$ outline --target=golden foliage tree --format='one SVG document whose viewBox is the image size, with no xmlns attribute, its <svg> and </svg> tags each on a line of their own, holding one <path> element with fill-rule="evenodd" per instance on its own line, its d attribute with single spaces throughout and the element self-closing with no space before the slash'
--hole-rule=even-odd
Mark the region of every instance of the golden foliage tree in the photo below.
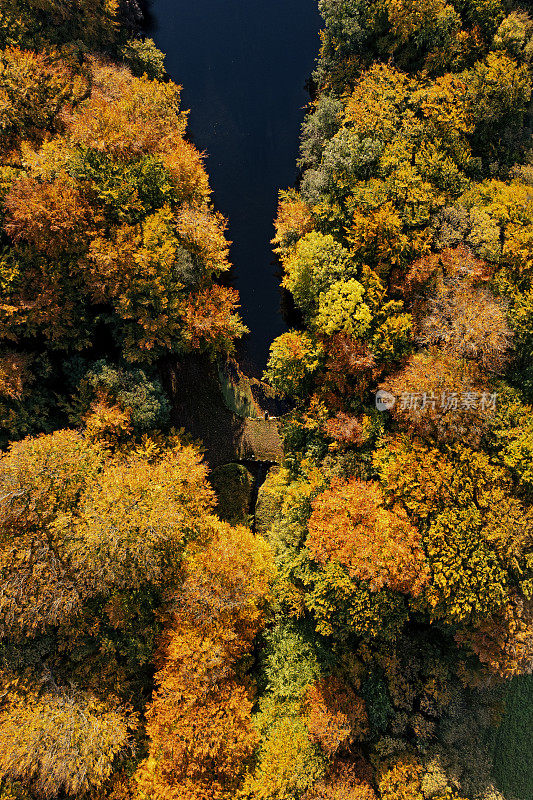
<svg viewBox="0 0 533 800">
<path fill-rule="evenodd" d="M 256 734 L 251 722 L 252 688 L 238 663 L 250 650 L 262 617 L 262 610 L 272 572 L 269 550 L 264 541 L 244 528 L 235 528 L 213 521 L 213 537 L 207 549 L 194 549 L 188 560 L 186 580 L 175 598 L 176 607 L 161 658 L 162 667 L 156 676 L 157 689 L 148 712 L 147 732 L 150 738 L 150 755 L 139 770 L 138 781 L 141 796 L 164 800 L 175 798 L 202 800 L 232 797 L 242 778 L 245 763 L 251 755 L 256 743 Z"/>
<path fill-rule="evenodd" d="M 323 565 L 335 560 L 346 567 L 350 575 L 369 582 L 371 591 L 378 591 L 384 587 L 416 597 L 420 594 L 428 578 L 428 573 L 420 534 L 401 511 L 390 511 L 384 507 L 381 492 L 377 485 L 353 479 L 345 483 L 338 481 L 313 501 L 313 511 L 310 518 L 307 545 L 313 558 Z"/>
<path fill-rule="evenodd" d="M 236 291 L 216 284 L 217 276 L 230 269 L 224 219 L 211 209 L 209 186 L 201 156 L 184 138 L 187 114 L 180 110 L 180 89 L 174 83 L 133 76 L 129 70 L 91 57 L 84 66 L 91 87 L 54 118 L 58 130 L 41 144 L 27 138 L 21 142 L 18 160 L 24 162 L 24 170 L 14 170 L 6 177 L 4 229 L 14 247 L 3 257 L 8 261 L 3 336 L 30 342 L 43 335 L 49 348 L 67 351 L 89 347 L 103 306 L 116 342 L 130 361 L 154 361 L 164 353 L 202 348 L 211 351 L 227 351 L 245 330 L 237 315 L 238 299 Z"/>
<path fill-rule="evenodd" d="M 27 695 L 0 711 L 0 776 L 4 779 L 18 780 L 29 786 L 37 797 L 54 798 L 63 793 L 75 797 L 82 796 L 106 782 L 113 770 L 115 758 L 122 753 L 130 742 L 130 731 L 135 725 L 135 720 L 109 702 L 104 703 L 93 697 L 58 692 L 41 695 Z"/>
<path fill-rule="evenodd" d="M 330 757 L 339 751 L 350 747 L 353 742 L 363 740 L 369 731 L 368 722 L 364 701 L 356 695 L 352 688 L 344 684 L 340 680 L 330 676 L 309 687 L 306 697 L 307 716 L 306 722 L 313 740 L 318 743 Z"/>
</svg>

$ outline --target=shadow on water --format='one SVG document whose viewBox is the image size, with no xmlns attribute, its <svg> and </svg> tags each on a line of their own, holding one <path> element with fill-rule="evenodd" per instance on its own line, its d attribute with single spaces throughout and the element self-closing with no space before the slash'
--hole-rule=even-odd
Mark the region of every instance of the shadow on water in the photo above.
<svg viewBox="0 0 533 800">
<path fill-rule="evenodd" d="M 235 268 L 233 283 L 240 291 L 243 319 L 252 332 L 243 348 L 243 363 L 254 372 L 261 371 L 265 364 L 270 342 L 285 329 L 280 310 L 279 268 L 274 259 L 270 243 L 272 237 L 278 190 L 295 184 L 300 125 L 309 96 L 305 87 L 318 52 L 320 19 L 313 0 L 152 0 L 146 4 L 150 33 L 159 48 L 167 54 L 166 67 L 172 78 L 183 86 L 183 107 L 190 108 L 189 137 L 207 156 L 207 165 L 216 206 L 229 220 L 228 236 L 233 242 L 231 255 Z"/>
<path fill-rule="evenodd" d="M 155 18 L 152 12 L 151 6 L 152 4 L 151 0 L 138 0 L 138 5 L 141 11 L 143 19 L 143 29 L 151 35 L 155 28 L 157 23 Z"/>
</svg>

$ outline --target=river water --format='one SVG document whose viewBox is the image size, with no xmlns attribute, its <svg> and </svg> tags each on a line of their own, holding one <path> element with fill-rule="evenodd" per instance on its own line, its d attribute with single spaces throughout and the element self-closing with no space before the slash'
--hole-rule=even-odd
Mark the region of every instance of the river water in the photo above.
<svg viewBox="0 0 533 800">
<path fill-rule="evenodd" d="M 243 318 L 251 331 L 243 351 L 246 365 L 256 371 L 264 366 L 271 340 L 284 330 L 280 309 L 279 278 L 270 243 L 272 237 L 278 190 L 294 185 L 300 128 L 305 106 L 309 100 L 306 85 L 318 53 L 320 21 L 315 0 L 153 0 L 149 4 L 152 21 L 150 33 L 159 48 L 167 54 L 166 67 L 172 78 L 183 87 L 183 107 L 191 109 L 188 134 L 196 146 L 207 154 L 207 165 L 216 206 L 229 220 L 229 237 L 233 242 L 231 254 L 235 270 L 233 283 L 240 292 Z"/>
</svg>

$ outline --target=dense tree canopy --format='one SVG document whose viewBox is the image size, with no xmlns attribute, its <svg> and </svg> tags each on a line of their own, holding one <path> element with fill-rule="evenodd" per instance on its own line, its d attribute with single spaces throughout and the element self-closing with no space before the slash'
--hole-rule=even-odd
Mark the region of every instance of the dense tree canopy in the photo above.
<svg viewBox="0 0 533 800">
<path fill-rule="evenodd" d="M 195 449 L 176 440 L 144 439 L 141 445 L 115 448 L 106 437 L 92 437 L 68 430 L 15 443 L 0 460 L 1 670 L 4 689 L 0 711 L 0 779 L 18 781 L 36 797 L 83 796 L 111 786 L 117 765 L 126 764 L 145 734 L 138 715 L 149 698 L 151 671 L 163 619 L 168 620 L 159 658 L 165 660 L 156 680 L 160 688 L 152 703 L 147 730 L 154 751 L 140 773 L 141 785 L 166 785 L 166 772 L 176 773 L 176 797 L 203 797 L 202 787 L 216 779 L 233 787 L 254 740 L 250 718 L 251 688 L 239 662 L 251 646 L 261 618 L 273 566 L 267 544 L 246 529 L 234 529 L 219 522 L 213 514 L 215 498 L 206 481 L 207 469 Z M 173 719 L 184 691 L 198 695 L 194 711 L 184 703 L 181 734 L 164 719 Z M 171 741 L 185 737 L 191 743 L 181 752 Z M 209 678 L 213 685 L 209 698 L 201 688 Z M 226 688 L 221 695 L 216 688 L 224 677 Z M 189 766 L 193 757 L 198 759 L 197 769 Z"/>
<path fill-rule="evenodd" d="M 532 565 L 533 526 L 528 471 L 531 412 L 531 124 L 533 23 L 524 9 L 506 1 L 322 0 L 319 5 L 325 24 L 315 78 L 317 91 L 302 130 L 299 189 L 281 192 L 274 241 L 283 266 L 283 281 L 300 313 L 301 328 L 273 342 L 267 375 L 274 384 L 293 397 L 294 409 L 284 422 L 286 469 L 269 479 L 264 490 L 278 512 L 269 532 L 278 567 L 275 589 L 278 619 L 292 618 L 291 637 L 302 636 L 313 654 L 314 674 L 308 674 L 309 655 L 298 655 L 315 706 L 310 715 L 303 703 L 290 710 L 310 731 L 298 749 L 315 781 L 312 790 L 294 784 L 283 795 L 272 775 L 270 797 L 391 798 L 500 797 L 491 775 L 494 710 L 507 678 L 533 673 Z M 360 727 L 364 747 L 349 739 L 347 718 L 332 709 L 328 717 L 324 681 L 336 681 L 339 702 L 349 686 L 363 702 L 369 730 Z M 274 697 L 268 681 L 258 710 L 262 755 L 272 736 L 262 720 Z M 288 646 L 282 638 L 268 640 L 281 660 Z M 320 777 L 309 741 L 319 747 L 323 762 Z M 289 701 L 278 700 L 276 714 L 289 714 Z"/>
<path fill-rule="evenodd" d="M 533 674 L 533 162 L 531 154 L 533 22 L 525 7 L 508 0 L 319 0 L 324 26 L 309 113 L 303 123 L 298 187 L 280 192 L 274 244 L 294 307 L 294 327 L 273 341 L 265 376 L 290 409 L 280 422 L 285 457 L 260 486 L 249 477 L 257 517 L 238 527 L 219 520 L 200 444 L 171 428 L 175 410 L 168 390 L 184 357 L 223 358 L 245 330 L 237 314 L 238 296 L 224 278 L 230 267 L 225 221 L 214 209 L 202 156 L 188 140 L 179 87 L 165 76 L 162 53 L 140 34 L 136 0 L 0 0 L 0 800 L 518 800 L 492 762 L 508 685 Z"/>
<path fill-rule="evenodd" d="M 225 792 L 237 785 L 255 741 L 251 720 L 253 686 L 248 675 L 255 634 L 260 625 L 273 567 L 268 545 L 249 530 L 222 524 L 214 514 L 216 500 L 199 447 L 170 428 L 171 405 L 166 389 L 170 361 L 196 351 L 212 358 L 227 354 L 245 329 L 237 316 L 238 294 L 219 280 L 230 267 L 224 220 L 213 208 L 202 156 L 186 138 L 187 113 L 180 108 L 180 88 L 165 76 L 162 53 L 139 34 L 140 11 L 136 1 L 1 0 L 0 11 L 0 433 L 0 793 L 1 799 L 105 798 L 168 797 L 171 773 L 176 797 L 205 797 L 205 787 L 218 779 Z M 196 696 L 194 709 L 184 700 L 181 732 L 170 724 L 186 691 Z M 175 748 L 184 733 L 193 747 Z"/>
<path fill-rule="evenodd" d="M 1 152 L 0 361 L 9 371 L 16 353 L 21 360 L 15 386 L 0 386 L 1 423 L 6 438 L 55 428 L 62 423 L 54 397 L 60 391 L 67 403 L 77 386 L 64 393 L 65 379 L 72 383 L 72 358 L 83 358 L 88 372 L 99 359 L 154 367 L 166 357 L 196 350 L 212 355 L 229 352 L 245 330 L 237 314 L 237 292 L 216 282 L 230 268 L 224 221 L 211 207 L 210 190 L 201 155 L 185 138 L 187 113 L 180 109 L 180 89 L 153 66 L 157 50 L 138 38 L 126 43 L 125 9 L 118 5 L 38 3 L 33 11 L 4 2 L 6 20 L 18 13 L 23 22 L 35 21 L 35 27 L 9 28 L 16 39 L 0 35 Z M 77 25 L 84 19 L 88 28 L 76 38 Z M 101 28 L 102 41 L 91 28 L 93 23 Z M 55 16 L 56 26 L 46 24 Z"/>
</svg>

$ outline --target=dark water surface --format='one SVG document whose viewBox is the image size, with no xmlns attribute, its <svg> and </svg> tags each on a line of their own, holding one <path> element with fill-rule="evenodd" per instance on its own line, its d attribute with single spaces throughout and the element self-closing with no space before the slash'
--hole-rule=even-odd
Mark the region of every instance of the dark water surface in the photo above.
<svg viewBox="0 0 533 800">
<path fill-rule="evenodd" d="M 240 290 L 243 318 L 252 332 L 246 347 L 248 357 L 257 369 L 264 366 L 270 342 L 285 329 L 280 314 L 279 282 L 270 243 L 273 233 L 272 222 L 276 213 L 278 189 L 293 185 L 295 178 L 300 126 L 309 97 L 305 87 L 318 53 L 320 20 L 315 0 L 154 0 L 148 4 L 154 23 L 150 32 L 158 47 L 167 54 L 166 67 L 173 79 L 183 86 L 183 108 L 190 108 L 189 135 L 196 146 L 208 154 L 207 165 L 216 206 L 229 220 L 229 237 L 233 242 L 231 255 L 235 268 L 235 286 Z"/>
</svg>

